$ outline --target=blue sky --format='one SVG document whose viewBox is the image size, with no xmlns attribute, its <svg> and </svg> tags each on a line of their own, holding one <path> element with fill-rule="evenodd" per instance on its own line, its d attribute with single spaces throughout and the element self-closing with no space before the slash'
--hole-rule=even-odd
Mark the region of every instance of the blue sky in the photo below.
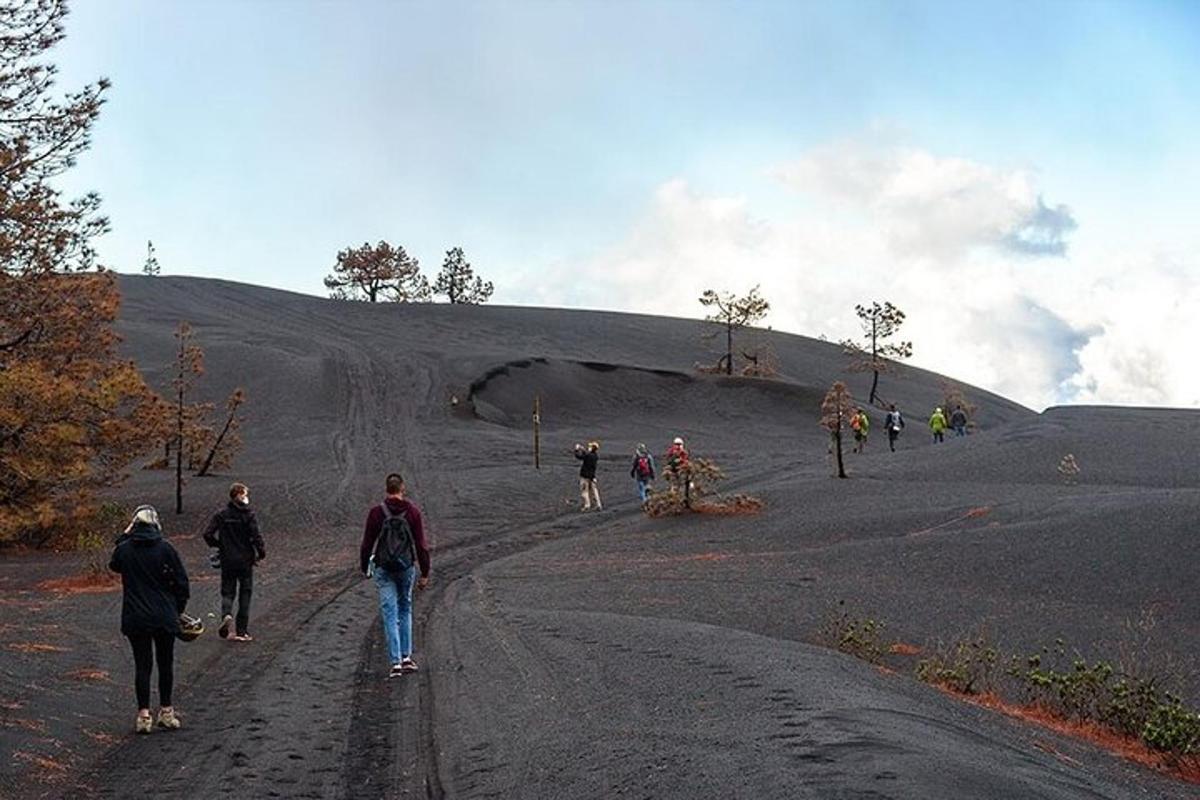
<svg viewBox="0 0 1200 800">
<path fill-rule="evenodd" d="M 318 294 L 339 248 L 381 237 L 403 245 L 433 272 L 450 246 L 462 246 L 479 272 L 497 283 L 496 302 L 564 305 L 698 316 L 697 290 L 715 282 L 739 291 L 757 282 L 774 293 L 776 328 L 836 338 L 853 333 L 852 315 L 827 313 L 894 285 L 911 316 L 917 363 L 976 381 L 1039 407 L 1065 400 L 1200 405 L 1200 387 L 1161 340 L 1162 296 L 1147 295 L 1141 317 L 1128 309 L 1131 291 L 1170 286 L 1182 325 L 1197 276 L 1194 187 L 1200 182 L 1200 5 L 1185 3 L 564 3 L 77 2 L 57 57 L 65 89 L 105 74 L 114 84 L 92 145 L 63 186 L 102 193 L 114 230 L 99 243 L 102 260 L 120 271 L 137 271 L 153 238 L 164 272 L 222 277 Z M 1003 248 L 1005 237 L 1031 220 L 1039 199 L 1068 218 L 1061 254 L 1035 258 Z M 937 343 L 947 335 L 997 340 L 947 364 Z M 949 312 L 943 289 L 965 279 L 981 290 Z M 1034 352 L 1019 371 L 1005 357 L 1014 335 Z"/>
</svg>

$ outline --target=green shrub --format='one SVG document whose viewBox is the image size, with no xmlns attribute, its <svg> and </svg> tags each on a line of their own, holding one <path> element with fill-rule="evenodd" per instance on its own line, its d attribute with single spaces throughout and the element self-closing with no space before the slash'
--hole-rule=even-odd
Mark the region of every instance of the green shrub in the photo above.
<svg viewBox="0 0 1200 800">
<path fill-rule="evenodd" d="M 886 625 L 881 621 L 870 618 L 859 618 L 844 609 L 844 603 L 839 602 L 837 611 L 831 615 L 818 631 L 818 641 L 825 646 L 832 647 L 871 663 L 880 663 L 888 648 L 883 639 L 883 635 Z"/>
<path fill-rule="evenodd" d="M 973 639 L 962 640 L 950 645 L 941 642 L 931 655 L 918 663 L 916 674 L 919 680 L 945 687 L 961 694 L 972 695 L 994 691 L 996 687 L 995 679 L 1000 658 L 999 651 L 981 635 Z"/>
</svg>

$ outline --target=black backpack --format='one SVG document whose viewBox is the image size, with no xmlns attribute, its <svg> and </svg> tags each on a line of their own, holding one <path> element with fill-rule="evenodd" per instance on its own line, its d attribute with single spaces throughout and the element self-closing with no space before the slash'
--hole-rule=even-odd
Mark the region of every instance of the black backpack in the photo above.
<svg viewBox="0 0 1200 800">
<path fill-rule="evenodd" d="M 412 531 L 405 513 L 397 515 L 392 513 L 385 502 L 381 504 L 384 517 L 374 551 L 375 566 L 390 571 L 403 571 L 408 569 L 414 564 L 415 546 Z"/>
</svg>

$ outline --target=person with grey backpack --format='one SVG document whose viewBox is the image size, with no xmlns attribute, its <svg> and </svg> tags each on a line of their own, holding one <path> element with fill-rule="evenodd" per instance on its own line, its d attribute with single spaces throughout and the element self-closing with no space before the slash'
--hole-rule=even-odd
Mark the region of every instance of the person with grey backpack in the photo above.
<svg viewBox="0 0 1200 800">
<path fill-rule="evenodd" d="M 360 549 L 360 569 L 365 576 L 374 580 L 378 591 L 380 614 L 392 666 L 389 678 L 415 672 L 419 669 L 413 658 L 412 613 L 412 595 L 414 587 L 420 591 L 428 586 L 430 570 L 430 555 L 419 508 L 405 497 L 405 485 L 401 475 L 393 473 L 386 477 L 386 496 L 383 502 L 373 507 L 369 512 Z"/>
</svg>

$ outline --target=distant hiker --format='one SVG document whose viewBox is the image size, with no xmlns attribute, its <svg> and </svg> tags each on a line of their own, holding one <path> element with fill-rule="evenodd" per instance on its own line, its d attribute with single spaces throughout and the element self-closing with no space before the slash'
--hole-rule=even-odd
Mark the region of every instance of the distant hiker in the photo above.
<svg viewBox="0 0 1200 800">
<path fill-rule="evenodd" d="M 420 591 L 429 584 L 430 555 L 421 514 L 416 505 L 406 499 L 404 479 L 396 472 L 386 477 L 386 496 L 383 502 L 373 507 L 368 514 L 360 550 L 360 569 L 365 576 L 374 579 L 378 592 L 380 615 L 392 665 L 389 678 L 417 671 L 418 667 L 413 659 L 412 612 L 412 594 L 414 586 Z M 416 577 L 419 566 L 420 578 Z"/>
<path fill-rule="evenodd" d="M 230 487 L 227 507 L 212 517 L 204 534 L 205 543 L 218 549 L 221 578 L 222 621 L 218 630 L 219 637 L 238 642 L 247 642 L 253 639 L 248 630 L 250 609 L 253 591 L 254 565 L 266 558 L 264 544 L 254 512 L 250 508 L 249 488 L 243 484 L 235 483 Z M 232 615 L 235 597 L 238 605 L 235 627 Z M 231 626 L 236 630 L 230 635 Z"/>
<path fill-rule="evenodd" d="M 590 510 L 593 498 L 597 512 L 602 510 L 600 494 L 598 489 L 597 474 L 599 443 L 591 440 L 585 449 L 581 444 L 576 443 L 574 447 L 574 456 L 582 462 L 579 474 L 580 490 L 583 501 L 582 512 Z"/>
<path fill-rule="evenodd" d="M 956 437 L 962 437 L 966 436 L 966 428 L 968 420 L 966 413 L 959 404 L 952 413 L 950 419 L 950 426 L 954 429 Z"/>
<path fill-rule="evenodd" d="M 152 506 L 142 505 L 136 509 L 132 522 L 118 539 L 108 568 L 122 576 L 123 597 L 120 631 L 130 640 L 135 666 L 135 691 L 138 707 L 134 730 L 141 735 L 151 733 L 154 725 L 150 709 L 150 681 L 155 659 L 158 667 L 160 708 L 156 725 L 166 730 L 177 730 L 182 726 L 172 706 L 174 648 L 175 638 L 180 632 L 180 616 L 186 607 L 189 596 L 189 585 L 187 573 L 175 548 L 164 539 L 156 510 Z"/>
<path fill-rule="evenodd" d="M 941 408 L 939 406 L 934 412 L 929 421 L 929 427 L 932 432 L 934 442 L 939 443 L 944 441 L 944 432 L 947 427 L 947 422 L 945 417 Z"/>
<path fill-rule="evenodd" d="M 904 427 L 905 423 L 900 411 L 897 408 L 895 404 L 890 404 L 888 413 L 885 419 L 885 427 L 888 437 L 889 447 L 891 452 L 895 452 L 895 443 Z"/>
<path fill-rule="evenodd" d="M 648 489 L 649 485 L 656 478 L 654 460 L 645 444 L 639 443 L 636 448 L 630 473 L 636 482 L 641 502 L 646 502 L 649 493 Z"/>
<path fill-rule="evenodd" d="M 850 423 L 851 428 L 853 432 L 855 441 L 854 452 L 859 453 L 864 452 L 867 439 L 869 434 L 870 422 L 869 418 L 862 408 L 858 408 L 852 417 Z"/>
<path fill-rule="evenodd" d="M 686 471 L 689 466 L 689 454 L 685 446 L 684 440 L 680 437 L 675 437 L 666 454 L 667 467 L 677 472 L 681 472 Z"/>
<path fill-rule="evenodd" d="M 667 474 L 672 484 L 672 490 L 682 488 L 686 505 L 690 507 L 690 493 L 692 486 L 690 475 L 690 456 L 682 437 L 677 436 L 665 455 L 665 459 L 667 466 Z"/>
</svg>

